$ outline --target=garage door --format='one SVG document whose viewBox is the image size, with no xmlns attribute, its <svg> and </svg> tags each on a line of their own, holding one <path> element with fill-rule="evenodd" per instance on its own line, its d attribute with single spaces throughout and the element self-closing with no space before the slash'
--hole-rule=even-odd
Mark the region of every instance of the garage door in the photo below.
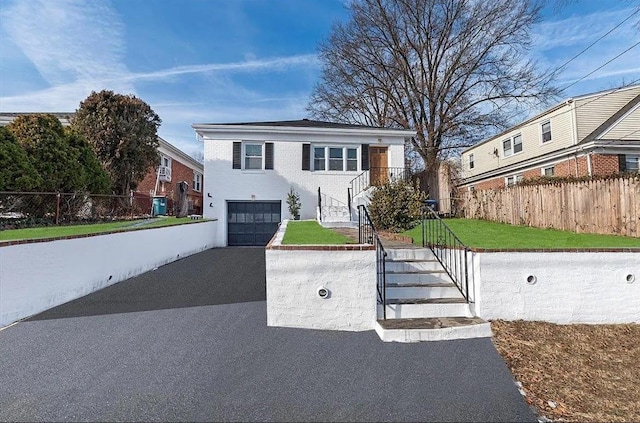
<svg viewBox="0 0 640 423">
<path fill-rule="evenodd" d="M 257 202 L 228 202 L 228 246 L 262 246 L 266 245 L 275 233 L 281 220 L 281 201 Z"/>
</svg>

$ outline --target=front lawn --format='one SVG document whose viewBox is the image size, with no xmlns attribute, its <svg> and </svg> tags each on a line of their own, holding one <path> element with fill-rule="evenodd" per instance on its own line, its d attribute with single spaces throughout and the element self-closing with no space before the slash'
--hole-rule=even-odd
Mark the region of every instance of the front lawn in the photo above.
<svg viewBox="0 0 640 423">
<path fill-rule="evenodd" d="M 308 221 L 290 221 L 287 226 L 286 232 L 282 242 L 283 245 L 336 245 L 351 244 L 355 242 L 351 239 L 330 229 L 324 228 L 315 221 L 312 220 Z"/>
<path fill-rule="evenodd" d="M 106 233 L 131 229 L 142 228 L 149 228 L 175 225 L 196 222 L 200 222 L 203 220 L 192 220 L 188 217 L 182 218 L 163 217 L 165 218 L 155 218 L 144 220 L 134 220 L 93 224 L 85 224 L 61 226 L 39 227 L 34 228 L 14 229 L 0 231 L 0 242 L 12 240 L 37 239 L 55 238 L 80 235 Z"/>
<path fill-rule="evenodd" d="M 577 233 L 552 229 L 543 229 L 524 226 L 518 226 L 476 219 L 445 219 L 443 220 L 463 243 L 470 247 L 492 249 L 552 249 L 575 248 L 615 248 L 640 247 L 640 238 L 626 237 L 621 236 Z M 415 244 L 422 244 L 421 224 L 414 228 L 402 233 L 413 238 Z"/>
</svg>

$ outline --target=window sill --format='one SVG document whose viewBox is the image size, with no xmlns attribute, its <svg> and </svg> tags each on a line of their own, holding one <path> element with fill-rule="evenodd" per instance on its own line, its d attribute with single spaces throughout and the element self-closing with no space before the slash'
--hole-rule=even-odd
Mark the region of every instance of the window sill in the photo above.
<svg viewBox="0 0 640 423">
<path fill-rule="evenodd" d="M 503 154 L 502 158 L 504 159 L 508 159 L 516 156 L 522 155 L 524 152 L 524 151 L 520 151 L 520 152 L 512 154 L 508 156 L 504 156 Z"/>
<path fill-rule="evenodd" d="M 266 173 L 264 169 L 251 169 L 247 170 L 243 169 L 241 170 L 243 174 L 262 174 Z"/>
<path fill-rule="evenodd" d="M 314 173 L 312 174 L 323 175 L 356 175 L 360 173 L 362 171 L 334 171 L 318 170 L 314 170 L 310 172 Z"/>
</svg>

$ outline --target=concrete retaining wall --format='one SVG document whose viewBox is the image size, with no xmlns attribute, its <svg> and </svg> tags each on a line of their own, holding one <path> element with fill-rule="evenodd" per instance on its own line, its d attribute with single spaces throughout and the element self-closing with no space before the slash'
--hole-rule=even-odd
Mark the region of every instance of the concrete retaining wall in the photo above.
<svg viewBox="0 0 640 423">
<path fill-rule="evenodd" d="M 473 254 L 473 269 L 472 276 L 475 288 L 476 313 L 484 319 L 534 320 L 565 324 L 572 323 L 627 323 L 640 322 L 640 252 L 503 252 L 477 253 Z"/>
<path fill-rule="evenodd" d="M 373 329 L 376 321 L 376 253 L 374 247 L 366 245 L 334 246 L 282 246 L 281 241 L 288 221 L 284 221 L 274 239 L 266 249 L 267 311 L 267 325 L 272 326 L 297 327 L 302 328 L 336 330 L 360 331 Z M 328 296 L 324 299 L 319 296 L 318 291 L 321 287 L 328 290 Z"/>
<path fill-rule="evenodd" d="M 216 221 L 205 222 L 152 229 L 59 240 L 0 246 L 0 327 L 127 279 L 189 255 L 211 248 Z"/>
</svg>

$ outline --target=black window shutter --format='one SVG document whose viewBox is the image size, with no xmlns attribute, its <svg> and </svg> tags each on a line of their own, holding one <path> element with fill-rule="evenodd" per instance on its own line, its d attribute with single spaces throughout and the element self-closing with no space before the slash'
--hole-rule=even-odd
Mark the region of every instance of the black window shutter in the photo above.
<svg viewBox="0 0 640 423">
<path fill-rule="evenodd" d="M 302 170 L 306 170 L 309 171 L 310 169 L 310 144 L 302 144 Z"/>
<path fill-rule="evenodd" d="M 233 164 L 232 168 L 235 169 L 241 169 L 241 142 L 233 142 Z"/>
<path fill-rule="evenodd" d="M 618 155 L 619 167 L 619 172 L 625 172 L 626 170 L 626 155 Z"/>
<path fill-rule="evenodd" d="M 268 170 L 273 170 L 274 166 L 274 144 L 270 142 L 266 142 L 268 143 L 265 143 L 265 169 Z"/>
<path fill-rule="evenodd" d="M 368 170 L 369 170 L 369 144 L 362 144 L 361 147 L 361 166 L 363 171 Z"/>
</svg>

